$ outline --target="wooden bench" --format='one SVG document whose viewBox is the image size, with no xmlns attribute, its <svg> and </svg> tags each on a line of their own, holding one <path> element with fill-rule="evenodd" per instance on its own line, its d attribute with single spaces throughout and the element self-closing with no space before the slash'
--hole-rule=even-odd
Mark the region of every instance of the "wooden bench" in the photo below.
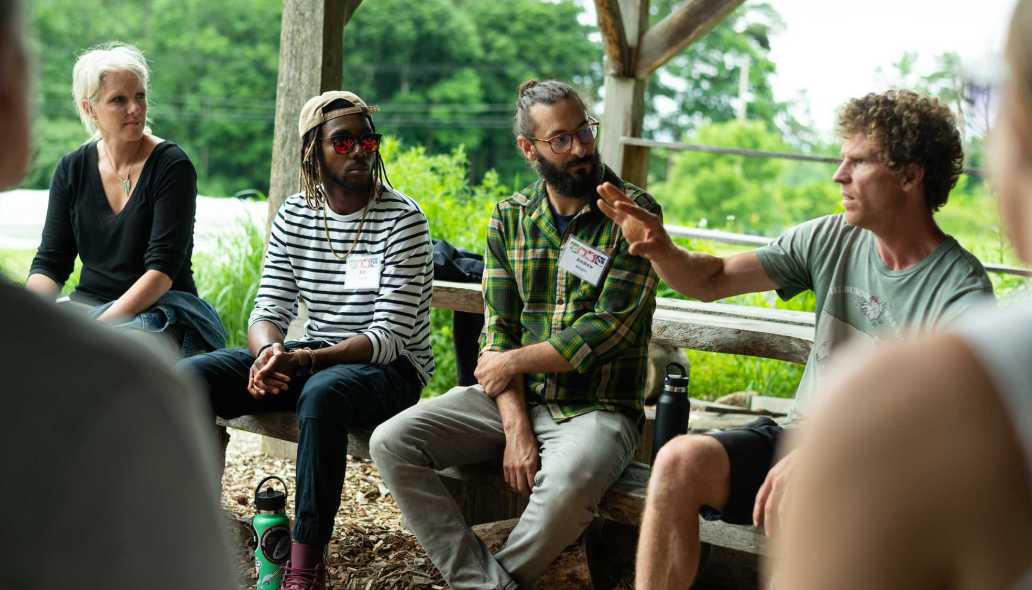
<svg viewBox="0 0 1032 590">
<path fill-rule="evenodd" d="M 813 342 L 814 314 L 808 313 L 659 298 L 653 322 L 653 341 L 673 347 L 763 357 L 804 364 Z M 452 492 L 471 525 L 510 518 L 522 511 L 526 501 L 506 488 L 497 465 L 481 464 L 441 470 L 442 479 Z M 766 552 L 763 534 L 752 527 L 700 520 L 700 534 L 703 542 L 730 556 L 737 570 L 742 570 L 734 558 L 741 555 L 752 558 L 742 571 L 730 571 L 732 581 L 755 577 L 756 557 Z M 607 520 L 624 525 L 637 526 L 643 511 L 650 468 L 646 463 L 634 462 L 604 497 L 599 507 L 600 514 Z M 220 425 L 291 442 L 298 441 L 296 417 L 291 411 L 217 420 Z M 435 308 L 483 314 L 483 301 L 480 285 L 435 281 L 432 303 Z M 700 413 L 693 403 L 692 432 L 704 432 L 713 428 L 733 426 L 753 418 L 737 410 L 708 406 Z M 349 435 L 349 455 L 369 460 L 369 432 L 354 432 Z M 639 457 L 648 457 L 651 437 L 646 432 Z"/>
</svg>

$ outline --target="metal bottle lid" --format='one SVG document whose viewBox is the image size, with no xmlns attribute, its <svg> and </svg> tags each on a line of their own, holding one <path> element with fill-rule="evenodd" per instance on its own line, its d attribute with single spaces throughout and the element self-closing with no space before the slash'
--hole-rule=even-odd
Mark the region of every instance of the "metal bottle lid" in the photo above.
<svg viewBox="0 0 1032 590">
<path fill-rule="evenodd" d="M 284 510 L 286 503 L 286 485 L 283 480 L 275 476 L 269 476 L 262 480 L 256 488 L 255 495 L 255 506 L 259 511 L 276 512 Z M 271 485 L 262 490 L 261 487 L 265 482 L 274 479 L 282 483 L 284 490 L 274 490 Z"/>
<path fill-rule="evenodd" d="M 664 391 L 675 393 L 686 393 L 689 385 L 689 377 L 685 368 L 678 363 L 669 363 L 666 368 L 666 376 L 664 382 Z"/>
</svg>

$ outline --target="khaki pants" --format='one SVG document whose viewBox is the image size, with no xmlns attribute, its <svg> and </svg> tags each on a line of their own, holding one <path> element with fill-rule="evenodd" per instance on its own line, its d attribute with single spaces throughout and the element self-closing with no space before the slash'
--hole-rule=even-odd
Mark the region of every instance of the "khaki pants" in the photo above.
<svg viewBox="0 0 1032 590">
<path fill-rule="evenodd" d="M 465 524 L 461 512 L 434 470 L 459 465 L 501 459 L 506 441 L 496 403 L 478 386 L 456 387 L 440 397 L 417 404 L 377 427 L 372 436 L 369 448 L 384 481 L 399 504 L 407 522 L 450 586 L 456 590 L 534 588 L 534 582 L 564 549 L 575 541 L 593 520 L 599 500 L 634 457 L 639 437 L 636 425 L 629 417 L 614 412 L 594 411 L 557 424 L 544 406 L 529 407 L 529 415 L 539 444 L 541 469 L 536 474 L 528 506 L 502 549 L 494 556 Z"/>
</svg>

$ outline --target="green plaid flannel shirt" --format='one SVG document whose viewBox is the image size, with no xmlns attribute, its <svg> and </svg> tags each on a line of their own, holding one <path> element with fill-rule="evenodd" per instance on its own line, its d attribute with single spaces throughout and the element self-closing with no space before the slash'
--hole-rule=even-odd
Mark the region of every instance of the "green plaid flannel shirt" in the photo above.
<svg viewBox="0 0 1032 590">
<path fill-rule="evenodd" d="M 526 375 L 528 402 L 546 404 L 554 420 L 561 421 L 595 410 L 617 411 L 640 418 L 658 277 L 646 259 L 628 254 L 628 245 L 618 226 L 598 211 L 594 203 L 584 206 L 575 216 L 563 236 L 557 232 L 543 181 L 539 181 L 499 203 L 493 212 L 488 230 L 483 289 L 485 304 L 485 327 L 480 339 L 482 351 L 504 351 L 547 341 L 576 369 L 566 373 L 542 373 Z M 570 235 L 611 256 L 597 287 L 558 267 L 561 248 Z M 604 178 L 622 189 L 641 206 L 660 215 L 660 206 L 643 190 L 621 180 L 607 167 Z"/>
</svg>

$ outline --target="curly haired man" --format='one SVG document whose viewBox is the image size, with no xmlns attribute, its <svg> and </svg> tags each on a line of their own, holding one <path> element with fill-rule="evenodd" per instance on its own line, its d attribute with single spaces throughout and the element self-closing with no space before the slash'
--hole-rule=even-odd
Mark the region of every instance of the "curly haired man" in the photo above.
<svg viewBox="0 0 1032 590">
<path fill-rule="evenodd" d="M 614 186 L 600 186 L 600 208 L 620 225 L 633 253 L 649 258 L 660 277 L 678 292 L 707 301 L 744 293 L 775 289 L 784 300 L 811 289 L 816 297 L 816 339 L 796 395 L 798 409 L 805 411 L 816 396 L 827 389 L 828 362 L 847 341 L 853 347 L 871 346 L 907 330 L 923 330 L 947 323 L 993 290 L 980 262 L 940 229 L 932 215 L 945 203 L 960 174 L 963 154 L 953 116 L 941 102 L 906 91 L 891 91 L 851 100 L 839 114 L 842 160 L 832 179 L 841 186 L 843 212 L 804 222 L 758 250 L 722 258 L 684 250 L 674 245 L 657 218 L 631 203 Z M 688 588 L 697 573 L 700 549 L 698 516 L 763 527 L 768 536 L 777 530 L 779 512 L 794 461 L 794 451 L 774 453 L 786 430 L 767 417 L 748 425 L 710 435 L 686 435 L 673 440 L 658 454 L 650 483 L 637 560 L 637 588 Z"/>
</svg>

